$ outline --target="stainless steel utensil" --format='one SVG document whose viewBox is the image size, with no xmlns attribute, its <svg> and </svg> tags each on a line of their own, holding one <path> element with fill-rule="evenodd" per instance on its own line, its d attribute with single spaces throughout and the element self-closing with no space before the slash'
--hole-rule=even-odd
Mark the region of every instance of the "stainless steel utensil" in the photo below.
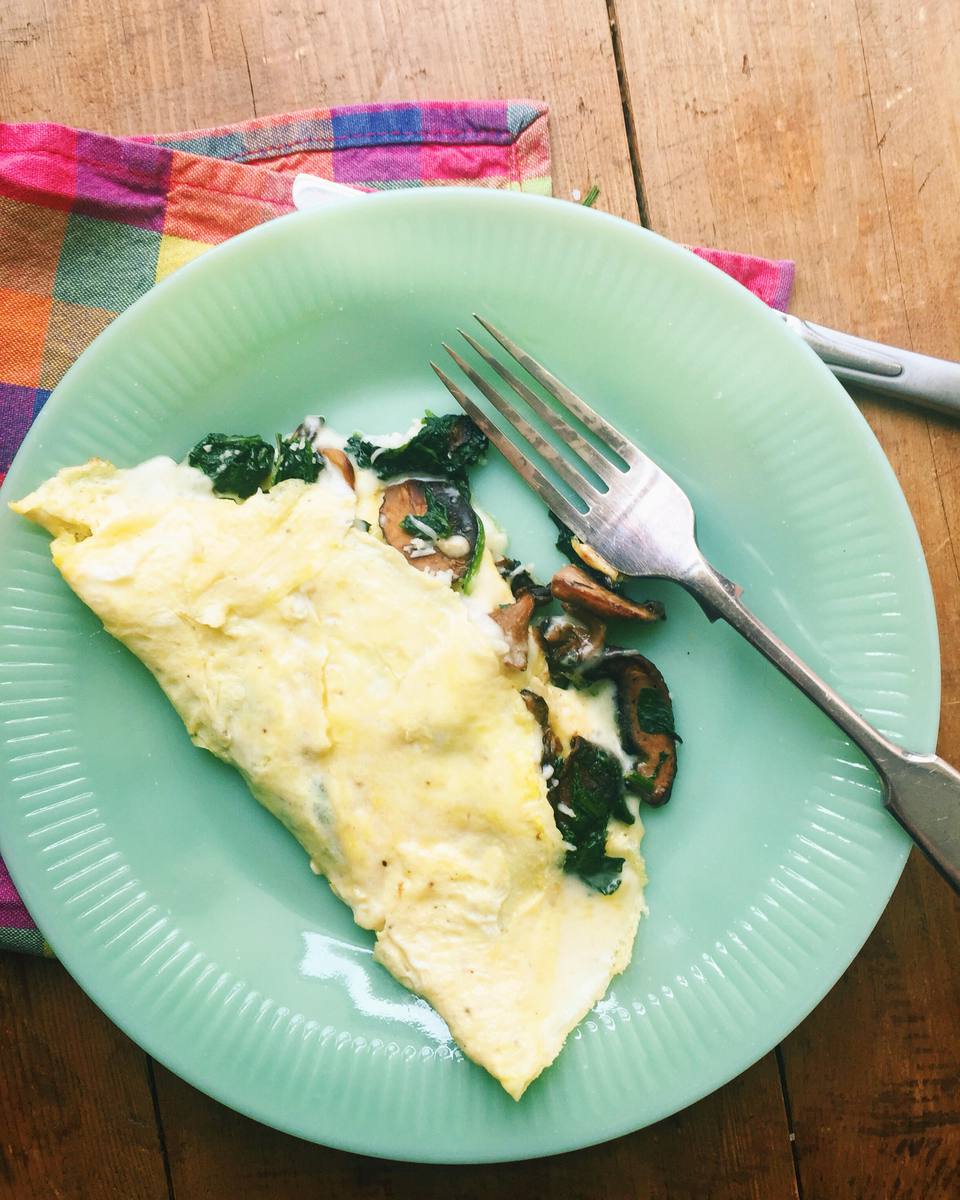
<svg viewBox="0 0 960 1200">
<path fill-rule="evenodd" d="M 789 314 L 780 313 L 782 319 L 821 359 L 839 380 L 881 394 L 956 417 L 960 415 L 960 363 L 924 355 L 843 333 Z"/>
<path fill-rule="evenodd" d="M 557 402 L 556 407 L 546 401 L 486 347 L 463 330 L 459 331 L 476 353 L 576 455 L 601 483 L 596 486 L 584 471 L 571 465 L 505 396 L 449 345 L 443 345 L 458 367 L 583 503 L 583 510 L 568 500 L 526 455 L 496 427 L 471 398 L 435 362 L 430 365 L 460 405 L 560 520 L 619 570 L 629 575 L 673 579 L 693 594 L 710 620 L 724 619 L 817 704 L 869 758 L 882 782 L 886 806 L 949 882 L 960 893 L 960 773 L 937 756 L 905 752 L 873 728 L 746 608 L 741 599 L 741 589 L 717 572 L 705 559 L 695 539 L 695 514 L 687 495 L 660 467 L 505 334 L 478 316 L 479 323 L 521 367 Z M 565 414 L 571 414 L 606 447 L 603 453 L 578 433 Z"/>
</svg>

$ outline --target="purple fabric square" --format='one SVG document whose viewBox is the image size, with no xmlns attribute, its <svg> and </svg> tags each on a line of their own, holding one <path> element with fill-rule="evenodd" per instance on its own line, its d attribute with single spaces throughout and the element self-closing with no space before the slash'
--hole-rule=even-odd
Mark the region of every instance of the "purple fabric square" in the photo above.
<svg viewBox="0 0 960 1200">
<path fill-rule="evenodd" d="M 77 147 L 77 195 L 74 212 L 162 232 L 172 157 L 171 151 L 164 147 L 114 138 L 80 130 Z"/>
<path fill-rule="evenodd" d="M 333 153 L 334 181 L 350 184 L 380 184 L 398 181 L 415 181 L 419 183 L 422 178 L 422 158 L 420 145 L 394 145 L 390 146 L 338 149 Z"/>
<path fill-rule="evenodd" d="M 487 143 L 505 144 L 512 140 L 507 121 L 507 104 L 503 102 L 452 103 L 435 102 L 423 105 L 422 120 L 422 134 L 424 142 L 471 143 L 482 140 Z"/>
<path fill-rule="evenodd" d="M 17 929 L 33 929 L 34 925 L 13 884 L 2 858 L 0 858 L 0 926 Z"/>
<path fill-rule="evenodd" d="M 38 389 L 23 386 L 0 383 L 0 476 L 6 473 L 22 441 L 34 418 L 37 407 Z"/>
</svg>

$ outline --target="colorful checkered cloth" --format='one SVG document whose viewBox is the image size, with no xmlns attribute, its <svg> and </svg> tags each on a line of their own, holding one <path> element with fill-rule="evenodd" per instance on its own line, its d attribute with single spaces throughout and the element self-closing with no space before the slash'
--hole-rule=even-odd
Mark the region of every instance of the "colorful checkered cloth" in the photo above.
<svg viewBox="0 0 960 1200">
<path fill-rule="evenodd" d="M 534 101 L 368 105 L 281 115 L 227 127 L 169 135 L 119 138 L 51 124 L 0 124 L 0 480 L 35 416 L 74 359 L 116 316 L 172 271 L 229 237 L 292 210 L 292 180 L 301 171 L 328 181 L 371 190 L 461 184 L 551 194 L 547 106 Z M 793 279 L 793 264 L 701 249 L 697 251 L 774 306 L 785 308 Z M 43 952 L 46 948 L 0 859 L 0 947 Z"/>
</svg>

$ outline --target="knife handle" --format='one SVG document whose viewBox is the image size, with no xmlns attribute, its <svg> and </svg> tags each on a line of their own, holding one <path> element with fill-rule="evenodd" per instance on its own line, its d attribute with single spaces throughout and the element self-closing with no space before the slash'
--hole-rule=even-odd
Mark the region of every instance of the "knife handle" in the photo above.
<svg viewBox="0 0 960 1200">
<path fill-rule="evenodd" d="M 789 314 L 783 314 L 784 321 L 821 359 L 840 381 L 949 415 L 960 416 L 960 363 L 924 355 L 843 333 Z"/>
</svg>

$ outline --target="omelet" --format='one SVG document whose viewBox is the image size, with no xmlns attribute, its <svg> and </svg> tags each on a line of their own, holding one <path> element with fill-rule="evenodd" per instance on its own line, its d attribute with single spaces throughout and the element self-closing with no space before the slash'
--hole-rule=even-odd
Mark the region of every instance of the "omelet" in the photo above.
<svg viewBox="0 0 960 1200">
<path fill-rule="evenodd" d="M 416 569 L 361 516 L 375 508 L 377 483 L 371 474 L 352 488 L 336 470 L 325 470 L 314 483 L 290 478 L 239 503 L 216 495 L 203 472 L 160 456 L 128 470 L 97 459 L 62 471 L 12 508 L 51 532 L 53 561 L 70 587 L 152 672 L 197 745 L 238 768 L 256 799 L 285 825 L 361 926 L 376 934 L 375 957 L 397 980 L 433 1005 L 466 1055 L 489 1071 L 516 1100 L 559 1053 L 568 1035 L 629 961 L 644 903 L 640 821 L 632 798 L 634 822 L 610 821 L 605 851 L 624 859 L 619 888 L 606 896 L 564 869 L 565 847 L 549 798 L 540 727 L 521 696 L 523 688 L 547 699 L 563 747 L 577 734 L 618 749 L 611 695 L 590 696 L 554 688 L 534 644 L 523 671 L 504 665 L 504 635 L 489 613 L 511 597 L 488 548 L 470 596 L 450 589 L 449 580 Z"/>
</svg>

